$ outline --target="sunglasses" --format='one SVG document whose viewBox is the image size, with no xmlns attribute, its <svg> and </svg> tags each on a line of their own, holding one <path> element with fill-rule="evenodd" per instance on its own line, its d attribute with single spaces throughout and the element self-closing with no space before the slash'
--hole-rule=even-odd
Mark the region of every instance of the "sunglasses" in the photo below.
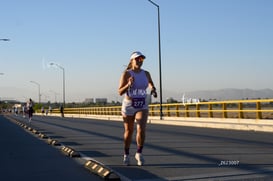
<svg viewBox="0 0 273 181">
<path fill-rule="evenodd" d="M 143 62 L 144 60 L 145 59 L 141 56 L 134 59 L 139 62 Z"/>
</svg>

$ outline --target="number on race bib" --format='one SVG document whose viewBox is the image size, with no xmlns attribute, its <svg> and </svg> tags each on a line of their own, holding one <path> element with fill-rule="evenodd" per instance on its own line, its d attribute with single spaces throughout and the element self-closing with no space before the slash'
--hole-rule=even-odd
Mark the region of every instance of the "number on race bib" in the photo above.
<svg viewBox="0 0 273 181">
<path fill-rule="evenodd" d="M 135 108 L 143 108 L 143 107 L 145 104 L 145 98 L 133 98 L 132 101 L 132 106 Z"/>
</svg>

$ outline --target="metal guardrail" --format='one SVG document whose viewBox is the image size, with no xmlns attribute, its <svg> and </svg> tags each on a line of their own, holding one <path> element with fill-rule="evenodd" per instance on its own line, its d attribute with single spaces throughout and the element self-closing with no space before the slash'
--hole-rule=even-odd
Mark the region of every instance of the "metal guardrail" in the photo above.
<svg viewBox="0 0 273 181">
<path fill-rule="evenodd" d="M 258 99 L 256 100 L 243 100 L 221 101 L 210 102 L 188 103 L 184 104 L 180 103 L 162 104 L 162 110 L 164 117 L 187 117 L 222 118 L 237 118 L 268 119 L 273 119 L 273 99 Z M 65 108 L 64 111 L 65 114 L 73 114 L 96 115 L 121 115 L 121 106 L 111 106 L 107 107 L 97 107 L 75 108 Z M 149 107 L 149 116 L 160 116 L 160 104 L 150 104 Z M 52 113 L 60 113 L 59 109 L 54 109 Z"/>
</svg>

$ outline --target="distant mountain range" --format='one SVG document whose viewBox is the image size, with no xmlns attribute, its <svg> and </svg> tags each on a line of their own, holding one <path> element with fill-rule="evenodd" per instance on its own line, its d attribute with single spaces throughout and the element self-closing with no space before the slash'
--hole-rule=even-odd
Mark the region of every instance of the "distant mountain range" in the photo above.
<svg viewBox="0 0 273 181">
<path fill-rule="evenodd" d="M 260 99 L 269 98 L 273 98 L 273 90 L 271 89 L 263 89 L 259 90 L 247 89 L 240 89 L 226 88 L 228 89 L 213 90 L 195 91 L 189 92 L 185 92 L 185 97 L 190 98 L 198 98 L 208 100 L 212 99 L 221 100 L 229 100 L 248 99 L 255 99 L 262 98 Z M 183 96 L 183 92 L 180 96 L 181 97 Z"/>
<path fill-rule="evenodd" d="M 209 100 L 230 100 L 253 99 L 258 99 L 273 98 L 273 89 L 262 89 L 258 90 L 250 89 L 245 89 L 225 88 L 227 89 L 211 90 L 190 91 L 188 92 L 179 92 L 164 90 L 163 88 L 163 102 L 165 102 L 168 98 L 172 98 L 180 102 L 182 99 L 183 93 L 186 99 L 190 98 L 194 99 Z M 25 101 L 32 96 L 36 94 L 36 90 L 31 90 L 31 91 L 23 89 L 11 87 L 0 87 L 0 100 L 16 100 Z M 100 95 L 100 97 L 104 97 L 108 99 L 108 101 L 114 100 L 115 101 L 121 101 L 122 97 L 118 96 L 116 92 L 111 92 L 107 94 Z M 82 102 L 86 98 L 95 98 L 98 96 L 90 95 L 86 94 L 81 96 Z M 155 101 L 159 101 L 158 97 Z M 36 96 L 34 99 L 38 98 Z M 72 99 L 74 98 L 69 98 Z"/>
</svg>

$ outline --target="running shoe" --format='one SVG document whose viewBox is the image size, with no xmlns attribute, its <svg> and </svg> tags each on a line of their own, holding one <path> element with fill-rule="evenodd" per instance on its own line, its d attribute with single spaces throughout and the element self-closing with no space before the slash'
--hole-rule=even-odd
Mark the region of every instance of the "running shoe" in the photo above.
<svg viewBox="0 0 273 181">
<path fill-rule="evenodd" d="M 145 160 L 144 159 L 142 154 L 141 153 L 137 153 L 135 154 L 135 158 L 137 161 L 137 165 L 141 166 L 144 165 Z"/>
<path fill-rule="evenodd" d="M 129 155 L 126 155 L 125 153 L 123 160 L 124 165 L 128 165 L 126 166 L 130 165 L 130 159 Z"/>
</svg>

